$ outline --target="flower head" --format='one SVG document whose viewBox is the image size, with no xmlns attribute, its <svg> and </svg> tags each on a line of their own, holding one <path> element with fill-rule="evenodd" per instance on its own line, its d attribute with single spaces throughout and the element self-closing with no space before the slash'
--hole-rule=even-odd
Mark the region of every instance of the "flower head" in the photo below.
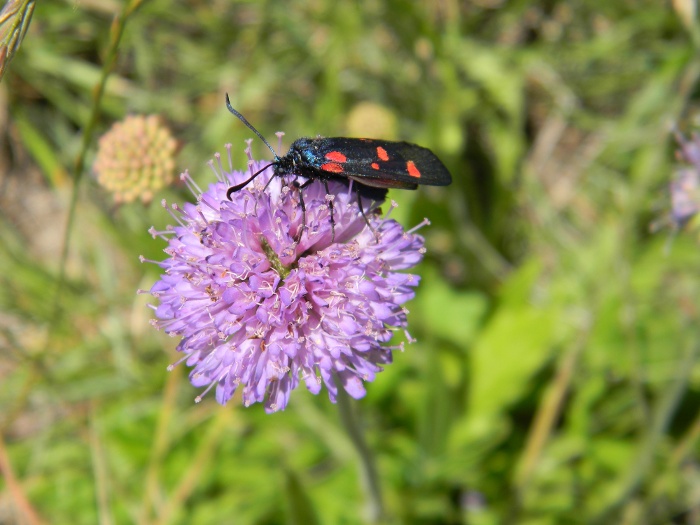
<svg viewBox="0 0 700 525">
<path fill-rule="evenodd" d="M 677 138 L 680 148 L 677 152 L 677 158 L 683 165 L 677 169 L 670 184 L 671 205 L 670 220 L 677 227 L 681 227 L 687 224 L 700 210 L 700 137 L 694 134 L 689 141 L 678 132 Z"/>
<path fill-rule="evenodd" d="M 197 197 L 197 204 L 170 207 L 178 225 L 163 232 L 151 232 L 168 240 L 167 259 L 157 263 L 165 272 L 149 292 L 160 301 L 154 325 L 181 339 L 177 349 L 186 355 L 180 360 L 193 367 L 189 378 L 194 386 L 216 389 L 216 400 L 224 405 L 240 387 L 245 405 L 263 401 L 268 413 L 286 408 L 291 391 L 303 380 L 309 390 L 317 395 L 324 383 L 333 402 L 339 385 L 355 398 L 365 395 L 364 381 L 372 381 L 383 364 L 391 363 L 392 351 L 402 346 L 388 345 L 394 331 L 407 327 L 406 311 L 401 305 L 413 297 L 419 278 L 415 275 L 397 272 L 416 265 L 424 255 L 423 238 L 386 217 L 381 217 L 376 203 L 362 202 L 374 232 L 366 225 L 351 185 L 329 180 L 329 196 L 322 183 L 315 181 L 302 190 L 289 184 L 296 177 L 274 177 L 272 168 L 265 169 L 253 182 L 227 199 L 226 193 L 229 186 L 241 183 L 267 163 L 249 160 L 250 173 L 223 170 L 217 153 L 217 163 L 209 163 L 218 177 L 203 193 L 186 173 L 181 176 Z M 303 191 L 307 228 L 303 227 L 298 191 Z M 329 203 L 332 199 L 335 224 L 334 242 L 331 228 Z"/>
<path fill-rule="evenodd" d="M 174 177 L 174 156 L 177 145 L 169 130 L 161 124 L 157 116 L 131 115 L 113 125 L 111 129 L 100 138 L 95 162 L 93 167 L 98 183 L 113 194 L 116 203 L 127 203 L 138 199 L 148 204 L 156 191 L 171 183 Z"/>
</svg>

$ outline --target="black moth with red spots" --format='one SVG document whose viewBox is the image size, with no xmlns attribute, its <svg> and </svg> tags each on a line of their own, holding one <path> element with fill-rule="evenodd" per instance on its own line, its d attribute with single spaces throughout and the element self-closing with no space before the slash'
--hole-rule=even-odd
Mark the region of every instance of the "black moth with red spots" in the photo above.
<svg viewBox="0 0 700 525">
<path fill-rule="evenodd" d="M 389 188 L 408 189 L 414 190 L 420 185 L 446 186 L 453 182 L 448 170 L 432 151 L 414 144 L 373 139 L 336 137 L 332 138 L 301 138 L 294 141 L 286 155 L 280 157 L 261 134 L 237 111 L 231 105 L 227 94 L 226 107 L 259 137 L 274 155 L 274 161 L 245 181 L 228 189 L 227 196 L 230 200 L 232 194 L 244 188 L 269 166 L 273 166 L 275 176 L 299 176 L 308 179 L 301 184 L 294 183 L 299 190 L 301 208 L 305 223 L 305 208 L 302 189 L 317 179 L 325 185 L 328 194 L 328 180 L 354 180 L 360 210 L 370 229 L 362 204 L 362 197 L 383 201 Z M 332 201 L 329 201 L 333 239 L 335 235 Z M 297 241 L 301 239 L 302 230 Z"/>
</svg>

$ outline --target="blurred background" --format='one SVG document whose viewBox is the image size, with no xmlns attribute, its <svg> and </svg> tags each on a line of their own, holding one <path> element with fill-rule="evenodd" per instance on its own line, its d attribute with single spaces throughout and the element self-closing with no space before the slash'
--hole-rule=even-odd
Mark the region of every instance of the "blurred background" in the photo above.
<svg viewBox="0 0 700 525">
<path fill-rule="evenodd" d="M 98 184 L 95 166 L 98 138 L 126 115 L 157 115 L 178 145 L 167 152 L 175 175 L 187 169 L 203 188 L 214 178 L 206 162 L 232 142 L 235 168 L 245 169 L 244 141 L 253 134 L 225 110 L 224 95 L 276 146 L 275 131 L 285 130 L 282 153 L 299 136 L 366 136 L 415 142 L 434 150 L 455 178 L 451 187 L 391 192 L 400 207 L 391 214 L 409 228 L 428 216 L 433 225 L 422 229 L 428 249 L 416 298 L 408 304 L 410 333 L 415 339 L 371 385 L 356 409 L 378 469 L 386 508 L 384 523 L 439 524 L 700 523 L 698 316 L 698 230 L 672 216 L 668 184 L 679 166 L 674 128 L 690 136 L 699 119 L 700 36 L 694 0 L 659 1 L 373 1 L 199 2 L 90 0 L 8 3 L 0 33 L 7 50 L 0 99 L 0 523 L 143 524 L 368 523 L 367 500 L 356 453 L 325 391 L 316 397 L 299 387 L 285 412 L 266 416 L 262 405 L 243 408 L 238 397 L 222 408 L 210 394 L 198 405 L 185 366 L 165 371 L 178 357 L 175 341 L 149 326 L 151 296 L 135 294 L 158 279 L 158 266 L 139 263 L 139 255 L 162 261 L 165 243 L 147 233 L 174 222 L 158 203 L 193 200 L 180 182 L 152 191 L 153 204 L 122 203 Z M 251 144 L 255 158 L 271 158 L 258 139 Z M 155 141 L 151 155 L 168 149 Z"/>
</svg>

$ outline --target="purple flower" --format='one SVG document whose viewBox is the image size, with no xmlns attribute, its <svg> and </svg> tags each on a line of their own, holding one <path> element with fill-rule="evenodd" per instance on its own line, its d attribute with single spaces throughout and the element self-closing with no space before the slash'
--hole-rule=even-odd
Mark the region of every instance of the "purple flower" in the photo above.
<svg viewBox="0 0 700 525">
<path fill-rule="evenodd" d="M 272 167 L 264 171 L 253 183 L 232 195 L 233 202 L 225 198 L 228 187 L 243 181 L 267 163 L 249 160 L 250 173 L 223 170 L 219 154 L 210 165 L 219 180 L 201 192 L 187 172 L 181 176 L 197 197 L 197 204 L 173 205 L 171 213 L 178 225 L 152 234 L 168 240 L 167 259 L 157 263 L 165 272 L 149 292 L 160 301 L 153 324 L 173 336 L 182 337 L 177 350 L 185 354 L 181 360 L 193 367 L 189 378 L 196 387 L 216 388 L 216 400 L 224 405 L 240 387 L 245 405 L 264 401 L 267 413 L 286 408 L 291 391 L 303 380 L 309 390 L 317 395 L 324 383 L 334 403 L 339 383 L 354 399 L 365 395 L 364 381 L 371 381 L 401 345 L 387 345 L 396 330 L 407 327 L 406 311 L 401 305 L 412 298 L 419 276 L 397 272 L 416 265 L 424 256 L 423 238 L 386 217 L 381 217 L 378 204 L 362 201 L 375 234 L 369 229 L 359 210 L 355 191 L 342 182 L 329 181 L 330 196 L 318 180 L 303 189 L 306 208 L 306 227 L 298 243 L 296 237 L 303 225 L 298 189 L 289 184 L 295 177 L 273 177 Z M 336 239 L 332 244 L 329 202 L 333 201 Z"/>
<path fill-rule="evenodd" d="M 670 184 L 671 204 L 670 220 L 676 227 L 681 227 L 688 223 L 700 210 L 700 137 L 694 134 L 691 140 L 686 140 L 681 134 L 677 134 L 677 140 L 681 148 L 677 152 L 678 160 L 685 165 L 677 169 Z"/>
</svg>

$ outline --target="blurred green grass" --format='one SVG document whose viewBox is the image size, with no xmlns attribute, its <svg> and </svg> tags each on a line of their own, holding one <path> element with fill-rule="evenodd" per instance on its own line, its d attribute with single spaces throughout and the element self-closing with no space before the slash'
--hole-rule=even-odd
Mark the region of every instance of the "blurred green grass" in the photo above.
<svg viewBox="0 0 700 525">
<path fill-rule="evenodd" d="M 177 162 L 203 185 L 212 179 L 206 161 L 231 141 L 238 169 L 244 167 L 243 141 L 252 134 L 223 108 L 224 92 L 266 137 L 284 129 L 286 144 L 303 135 L 374 135 L 373 129 L 432 148 L 446 163 L 456 180 L 450 188 L 392 193 L 401 206 L 395 213 L 407 227 L 428 216 L 434 225 L 423 230 L 429 247 L 416 300 L 409 304 L 411 334 L 417 338 L 374 382 L 359 405 L 370 446 L 376 454 L 390 523 L 659 523 L 697 523 L 700 511 L 698 327 L 697 238 L 680 234 L 666 253 L 667 235 L 651 235 L 647 226 L 669 206 L 665 186 L 674 167 L 671 125 L 686 129 L 698 116 L 698 22 L 681 18 L 683 3 L 631 2 L 364 2 L 146 2 L 128 17 L 92 132 L 92 96 L 109 56 L 111 23 L 123 6 L 107 0 L 44 2 L 36 6 L 32 22 L 0 85 L 0 347 L 1 523 L 363 523 L 364 498 L 353 449 L 325 393 L 315 397 L 299 389 L 284 413 L 266 416 L 261 407 L 218 406 L 210 396 L 197 406 L 183 366 L 168 374 L 176 342 L 151 329 L 146 299 L 134 290 L 149 287 L 159 274 L 137 258 L 163 259 L 162 244 L 148 236 L 148 226 L 164 227 L 171 219 L 159 206 L 114 208 L 90 176 L 80 178 L 58 314 L 54 306 L 76 156 L 87 138 L 86 176 L 97 136 L 126 113 L 158 113 L 183 143 Z M 157 197 L 181 203 L 188 194 L 174 187 Z M 263 144 L 253 142 L 255 156 L 268 156 Z"/>
</svg>

